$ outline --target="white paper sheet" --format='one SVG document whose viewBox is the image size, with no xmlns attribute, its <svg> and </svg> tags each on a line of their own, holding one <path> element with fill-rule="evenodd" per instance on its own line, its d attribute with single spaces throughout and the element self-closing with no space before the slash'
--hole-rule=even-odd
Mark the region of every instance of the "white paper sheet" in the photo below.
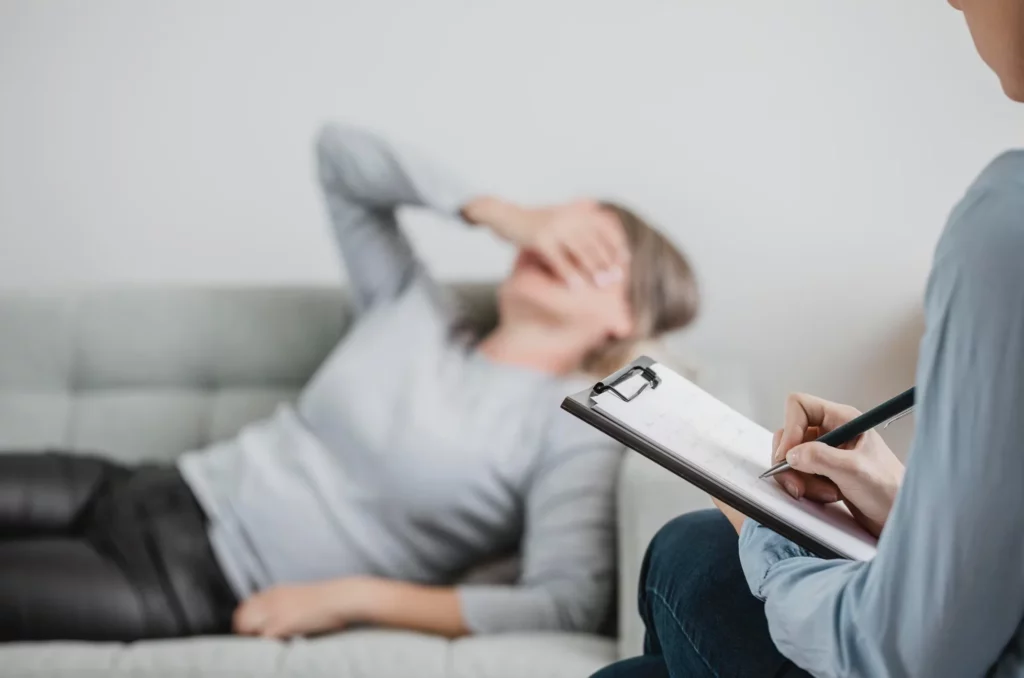
<svg viewBox="0 0 1024 678">
<path fill-rule="evenodd" d="M 805 500 L 796 501 L 782 490 L 774 480 L 757 478 L 770 466 L 772 434 L 719 401 L 667 367 L 655 363 L 652 368 L 662 381 L 656 389 L 649 388 L 628 404 L 609 391 L 594 397 L 596 408 L 686 461 L 782 521 L 815 538 L 839 553 L 856 560 L 870 560 L 875 554 L 877 540 L 857 524 L 847 508 L 840 503 L 824 506 Z M 617 390 L 627 394 L 636 392 L 644 382 L 644 377 L 637 375 L 617 386 Z"/>
</svg>

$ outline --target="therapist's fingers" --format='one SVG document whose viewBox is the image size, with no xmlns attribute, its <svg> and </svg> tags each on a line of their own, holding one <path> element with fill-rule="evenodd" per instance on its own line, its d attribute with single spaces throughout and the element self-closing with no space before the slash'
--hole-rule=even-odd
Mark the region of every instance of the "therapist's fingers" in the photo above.
<svg viewBox="0 0 1024 678">
<path fill-rule="evenodd" d="M 773 435 L 772 450 L 772 463 L 775 464 L 785 460 L 787 450 L 782 449 L 780 444 L 784 434 L 784 429 L 779 428 Z M 817 426 L 812 426 L 807 428 L 804 434 L 802 442 L 809 442 L 817 439 L 821 435 L 820 430 Z"/>
<path fill-rule="evenodd" d="M 811 395 L 798 393 L 789 395 L 786 401 L 783 432 L 778 448 L 778 454 L 785 455 L 790 450 L 812 438 L 808 438 L 808 428 L 817 427 L 819 435 L 829 431 L 859 416 L 860 412 L 851 406 L 831 402 Z"/>
<path fill-rule="evenodd" d="M 804 496 L 806 489 L 805 476 L 794 471 L 785 471 L 775 475 L 774 480 L 790 495 L 795 499 L 799 499 Z M 780 428 L 773 434 L 772 453 L 772 466 L 785 459 L 786 451 L 780 446 L 784 436 L 785 430 Z"/>
<path fill-rule="evenodd" d="M 832 480 L 824 476 L 818 475 L 804 475 L 804 489 L 803 498 L 819 503 L 824 504 L 834 503 L 840 500 L 842 496 L 840 489 Z"/>
<path fill-rule="evenodd" d="M 791 496 L 795 499 L 805 498 L 818 503 L 834 503 L 843 497 L 837 484 L 827 477 L 804 471 L 788 470 L 773 476 L 777 483 Z"/>
<path fill-rule="evenodd" d="M 779 473 L 773 476 L 774 480 L 791 496 L 795 499 L 799 499 L 804 496 L 806 489 L 806 477 L 792 470 L 788 470 Z"/>
<path fill-rule="evenodd" d="M 783 434 L 784 430 L 780 428 L 781 429 L 776 430 L 773 436 L 772 449 L 772 458 L 771 460 L 773 465 L 779 462 L 784 458 L 784 454 L 779 454 L 779 447 Z"/>
<path fill-rule="evenodd" d="M 784 458 L 786 453 L 791 449 L 804 441 L 807 428 L 812 425 L 813 408 L 811 413 L 807 412 L 809 408 L 805 406 L 805 402 L 814 397 L 803 394 L 791 394 L 786 401 L 784 416 L 784 423 L 781 436 L 776 451 L 780 458 Z M 815 426 L 820 422 L 814 421 Z"/>
<path fill-rule="evenodd" d="M 842 486 L 846 483 L 863 474 L 864 455 L 854 451 L 831 447 L 822 443 L 810 442 L 793 448 L 787 455 L 787 460 L 792 468 L 803 473 L 826 477 L 838 486 Z"/>
<path fill-rule="evenodd" d="M 831 503 L 837 501 L 841 495 L 836 485 L 826 478 L 822 478 L 794 471 L 786 471 L 774 477 L 787 493 L 797 499 L 805 497 L 819 503 Z M 780 444 L 784 434 L 784 429 L 778 429 L 773 436 L 773 448 L 772 465 L 777 464 L 785 459 L 787 450 L 783 449 Z M 818 426 L 808 426 L 804 432 L 802 443 L 816 440 L 823 433 Z"/>
</svg>

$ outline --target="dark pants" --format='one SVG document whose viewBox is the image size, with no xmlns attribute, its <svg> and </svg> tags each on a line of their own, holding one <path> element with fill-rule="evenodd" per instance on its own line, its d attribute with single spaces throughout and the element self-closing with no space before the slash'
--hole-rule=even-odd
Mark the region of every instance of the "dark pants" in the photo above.
<svg viewBox="0 0 1024 678">
<path fill-rule="evenodd" d="M 229 632 L 235 599 L 216 562 L 207 539 L 205 517 L 177 470 L 172 467 L 126 468 L 98 458 L 49 454 L 0 454 L 0 641 L 76 639 L 98 641 L 119 641 Z"/>
<path fill-rule="evenodd" d="M 640 576 L 639 607 L 646 629 L 644 655 L 616 663 L 597 673 L 594 678 L 653 678 L 667 676 L 674 678 L 741 678 L 776 677 L 794 678 L 808 675 L 785 659 L 771 641 L 762 603 L 750 594 L 740 567 L 735 530 L 719 511 L 711 510 L 692 513 L 676 518 L 660 530 L 648 548 Z"/>
</svg>

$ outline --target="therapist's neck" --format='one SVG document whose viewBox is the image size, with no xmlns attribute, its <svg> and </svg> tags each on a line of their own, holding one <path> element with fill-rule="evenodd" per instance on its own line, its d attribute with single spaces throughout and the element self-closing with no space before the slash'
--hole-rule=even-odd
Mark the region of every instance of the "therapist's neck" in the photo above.
<svg viewBox="0 0 1024 678">
<path fill-rule="evenodd" d="M 519 323 L 502 323 L 478 345 L 479 352 L 495 362 L 519 366 L 556 375 L 565 375 L 579 370 L 584 358 L 591 349 L 594 342 L 578 330 L 539 323 Z"/>
</svg>

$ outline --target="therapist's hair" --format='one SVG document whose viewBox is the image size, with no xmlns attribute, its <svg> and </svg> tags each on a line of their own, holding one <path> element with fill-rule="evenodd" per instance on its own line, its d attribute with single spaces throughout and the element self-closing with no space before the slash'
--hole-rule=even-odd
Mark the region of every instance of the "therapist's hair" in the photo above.
<svg viewBox="0 0 1024 678">
<path fill-rule="evenodd" d="M 585 358 L 583 365 L 585 371 L 606 376 L 634 358 L 640 343 L 686 327 L 693 321 L 699 311 L 700 299 L 698 283 L 692 267 L 683 252 L 648 222 L 630 209 L 614 202 L 602 202 L 602 207 L 616 215 L 624 228 L 630 254 L 630 274 L 627 289 L 628 299 L 634 323 L 634 334 L 626 339 L 610 341 L 592 352 Z"/>
</svg>

